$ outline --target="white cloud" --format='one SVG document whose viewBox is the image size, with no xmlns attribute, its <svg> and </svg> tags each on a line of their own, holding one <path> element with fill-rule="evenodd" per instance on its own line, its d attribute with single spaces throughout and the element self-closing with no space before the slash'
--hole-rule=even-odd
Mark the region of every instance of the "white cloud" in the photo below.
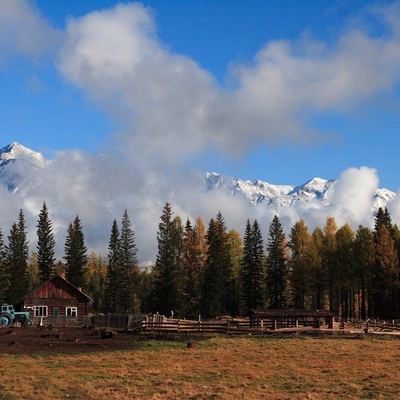
<svg viewBox="0 0 400 400">
<path fill-rule="evenodd" d="M 288 140 L 305 141 L 322 140 L 316 128 L 306 123 L 313 114 L 354 108 L 376 95 L 390 91 L 399 80 L 400 50 L 400 37 L 395 34 L 400 24 L 392 15 L 390 20 L 381 9 L 373 15 L 386 23 L 385 34 L 380 37 L 373 37 L 359 29 L 353 28 L 340 36 L 336 43 L 329 45 L 307 38 L 295 42 L 275 41 L 267 43 L 250 65 L 237 65 L 233 73 L 236 85 L 227 87 L 219 86 L 211 75 L 190 58 L 170 52 L 157 37 L 154 18 L 149 10 L 139 4 L 125 4 L 112 9 L 92 13 L 68 23 L 66 43 L 62 51 L 59 67 L 66 78 L 79 86 L 122 124 L 123 128 L 118 138 L 125 149 L 135 156 L 137 162 L 152 157 L 157 159 L 160 165 L 182 163 L 209 147 L 215 147 L 232 155 L 245 152 L 254 142 L 277 143 Z M 398 8 L 391 11 L 400 16 Z"/>
<path fill-rule="evenodd" d="M 35 60 L 40 56 L 50 52 L 54 52 L 61 39 L 61 33 L 54 29 L 51 25 L 29 1 L 25 0 L 2 0 L 0 3 L 0 62 L 4 60 L 9 55 L 14 54 L 22 55 Z"/>
<path fill-rule="evenodd" d="M 89 246 L 105 255 L 113 218 L 119 221 L 127 208 L 136 234 L 141 260 L 154 257 L 158 224 L 164 201 L 170 201 L 176 214 L 193 219 L 200 215 L 206 223 L 221 210 L 229 228 L 244 229 L 247 218 L 257 218 L 267 234 L 267 225 L 278 212 L 288 230 L 297 219 L 304 218 L 311 229 L 318 225 L 322 226 L 331 212 L 340 223 L 365 224 L 370 220 L 371 195 L 378 185 L 377 171 L 366 167 L 344 171 L 338 183 L 333 208 L 318 210 L 310 204 L 306 209 L 284 210 L 254 208 L 240 198 L 221 193 L 205 194 L 197 185 L 198 174 L 188 169 L 190 159 L 211 148 L 232 156 L 243 153 L 255 143 L 303 142 L 320 140 L 320 133 L 308 122 L 315 113 L 344 112 L 383 92 L 390 92 L 399 81 L 400 51 L 399 18 L 399 8 L 377 10 L 386 23 L 385 34 L 374 38 L 361 30 L 351 29 L 330 46 L 307 37 L 296 42 L 278 41 L 267 43 L 248 65 L 236 65 L 233 72 L 235 81 L 233 86 L 220 86 L 210 73 L 188 57 L 171 52 L 157 37 L 156 23 L 150 10 L 139 4 L 121 4 L 111 9 L 93 12 L 80 18 L 69 18 L 58 60 L 59 70 L 64 77 L 79 88 L 114 119 L 121 130 L 110 139 L 111 146 L 118 149 L 126 156 L 118 161 L 108 157 L 94 157 L 79 151 L 59 152 L 50 167 L 37 177 L 39 184 L 32 190 L 30 202 L 23 204 L 22 198 L 5 193 L 1 215 L 16 215 L 20 204 L 28 209 L 32 244 L 34 240 L 36 218 L 44 200 L 48 203 L 57 236 L 57 241 L 61 254 L 68 224 L 78 213 L 82 220 Z M 61 35 L 27 1 L 2 0 L 0 4 L 0 50 L 17 52 L 30 57 L 36 57 L 54 48 Z"/>
</svg>

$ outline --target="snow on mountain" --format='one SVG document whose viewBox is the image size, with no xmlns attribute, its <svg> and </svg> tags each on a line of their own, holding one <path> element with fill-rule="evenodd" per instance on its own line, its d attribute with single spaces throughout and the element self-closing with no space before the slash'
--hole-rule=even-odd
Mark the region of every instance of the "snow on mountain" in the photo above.
<svg viewBox="0 0 400 400">
<path fill-rule="evenodd" d="M 41 169 L 42 169 L 51 163 L 45 159 L 42 154 L 29 149 L 16 142 L 14 142 L 0 150 L 0 181 L 12 192 L 24 192 L 25 196 L 29 194 L 29 189 L 34 186 Z"/>
<path fill-rule="evenodd" d="M 220 175 L 214 172 L 205 174 L 205 185 L 208 190 L 222 190 L 229 191 L 233 195 L 242 195 L 254 206 L 295 207 L 301 207 L 313 201 L 320 207 L 330 207 L 337 181 L 332 179 L 328 180 L 317 178 L 313 178 L 304 184 L 299 186 L 281 185 L 273 185 L 261 180 L 243 180 L 236 178 Z M 380 207 L 384 207 L 397 196 L 395 193 L 387 189 L 378 189 L 374 195 L 374 205 L 372 211 L 376 211 Z"/>
<path fill-rule="evenodd" d="M 16 142 L 14 142 L 3 148 L 0 151 L 0 167 L 6 165 L 11 162 L 15 162 L 17 160 L 22 160 L 28 163 L 32 166 L 36 168 L 41 168 L 45 166 L 47 162 L 41 153 L 36 152 L 29 149 Z"/>
<path fill-rule="evenodd" d="M 215 172 L 207 172 L 204 176 L 203 184 L 206 191 L 222 190 L 236 196 L 243 196 L 255 207 L 262 207 L 269 206 L 277 208 L 282 207 L 301 207 L 311 204 L 317 207 L 329 207 L 332 201 L 337 180 L 327 180 L 316 177 L 301 185 L 276 185 L 260 180 L 244 180 L 219 174 Z M 0 181 L 12 192 L 16 192 L 29 199 L 30 191 L 37 183 L 42 169 L 51 166 L 51 162 L 45 159 L 42 154 L 31 150 L 18 143 L 14 142 L 0 150 Z M 387 203 L 395 199 L 396 194 L 388 189 L 377 189 L 374 195 L 374 203 L 372 211 L 376 211 L 380 207 L 385 207 Z M 112 175 L 115 171 L 111 168 L 107 173 Z M 99 155 L 103 161 L 105 156 Z M 107 165 L 112 167 L 112 163 L 107 163 Z"/>
</svg>

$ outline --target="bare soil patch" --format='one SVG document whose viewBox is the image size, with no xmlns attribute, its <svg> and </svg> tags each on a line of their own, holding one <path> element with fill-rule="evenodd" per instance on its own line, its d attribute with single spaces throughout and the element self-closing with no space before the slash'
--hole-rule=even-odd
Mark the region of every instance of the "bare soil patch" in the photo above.
<svg viewBox="0 0 400 400">
<path fill-rule="evenodd" d="M 133 348 L 135 341 L 146 339 L 141 336 L 125 332 L 117 332 L 109 330 L 95 330 L 87 328 L 55 327 L 53 328 L 35 327 L 30 328 L 0 328 L 0 353 L 15 354 L 36 354 L 59 353 L 65 354 L 72 353 L 80 353 L 128 350 Z"/>
</svg>

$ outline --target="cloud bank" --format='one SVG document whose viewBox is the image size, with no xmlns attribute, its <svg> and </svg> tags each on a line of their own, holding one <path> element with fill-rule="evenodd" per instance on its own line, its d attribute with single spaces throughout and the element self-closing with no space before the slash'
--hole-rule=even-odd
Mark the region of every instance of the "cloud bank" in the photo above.
<svg viewBox="0 0 400 400">
<path fill-rule="evenodd" d="M 392 88 L 398 86 L 400 70 L 400 6 L 396 3 L 389 7 L 372 9 L 370 17 L 378 19 L 383 27 L 382 35 L 372 35 L 360 27 L 350 27 L 332 45 L 307 37 L 294 41 L 272 41 L 265 44 L 248 64 L 234 64 L 228 84 L 223 85 L 191 58 L 171 51 L 157 36 L 157 25 L 151 10 L 138 3 L 121 4 L 109 9 L 96 11 L 79 18 L 69 18 L 64 32 L 54 29 L 31 2 L 5 0 L 0 3 L 0 62 L 7 55 L 18 54 L 33 60 L 50 54 L 62 77 L 82 91 L 89 101 L 95 104 L 115 121 L 116 130 L 103 146 L 118 157 L 95 157 L 79 151 L 62 151 L 56 154 L 51 168 L 38 175 L 39 184 L 32 189 L 28 204 L 22 195 L 17 202 L 6 192 L 1 208 L 8 217 L 21 205 L 30 210 L 30 230 L 34 231 L 35 219 L 43 201 L 47 200 L 61 244 L 65 237 L 67 224 L 79 213 L 87 233 L 88 246 L 105 254 L 112 220 L 121 218 L 124 208 L 128 209 L 136 234 L 141 259 L 154 258 L 157 226 L 164 201 L 171 202 L 175 212 L 184 218 L 202 216 L 206 222 L 220 210 L 225 217 L 229 228 L 244 229 L 246 218 L 257 218 L 266 228 L 275 213 L 279 214 L 287 227 L 302 217 L 311 226 L 322 225 L 329 214 L 336 216 L 340 223 L 349 222 L 355 228 L 360 224 L 371 225 L 372 192 L 379 186 L 376 170 L 365 167 L 345 170 L 339 180 L 333 206 L 328 210 L 316 210 L 311 202 L 305 209 L 268 209 L 254 208 L 242 199 L 217 192 L 206 194 L 198 184 L 199 172 L 190 170 L 190 161 L 211 149 L 232 158 L 243 155 L 257 143 L 269 145 L 325 141 L 327 132 L 321 132 L 311 123 L 313 116 L 334 112 L 345 113 L 383 93 L 391 95 Z M 396 205 L 394 218 L 400 217 L 400 207 Z"/>
</svg>

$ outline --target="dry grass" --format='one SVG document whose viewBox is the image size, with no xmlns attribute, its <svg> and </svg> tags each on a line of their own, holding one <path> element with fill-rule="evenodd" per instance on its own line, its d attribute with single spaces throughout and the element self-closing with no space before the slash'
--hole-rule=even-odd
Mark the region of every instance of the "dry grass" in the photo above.
<svg viewBox="0 0 400 400">
<path fill-rule="evenodd" d="M 217 338 L 198 342 L 196 348 L 186 349 L 186 343 L 149 341 L 139 342 L 137 349 L 122 352 L 66 355 L 0 355 L 1 380 L 0 385 L 0 399 L 207 399 L 395 399 L 400 398 L 400 339 L 368 337 L 361 339 L 298 337 L 275 337 L 265 336 L 257 338 Z"/>
</svg>

